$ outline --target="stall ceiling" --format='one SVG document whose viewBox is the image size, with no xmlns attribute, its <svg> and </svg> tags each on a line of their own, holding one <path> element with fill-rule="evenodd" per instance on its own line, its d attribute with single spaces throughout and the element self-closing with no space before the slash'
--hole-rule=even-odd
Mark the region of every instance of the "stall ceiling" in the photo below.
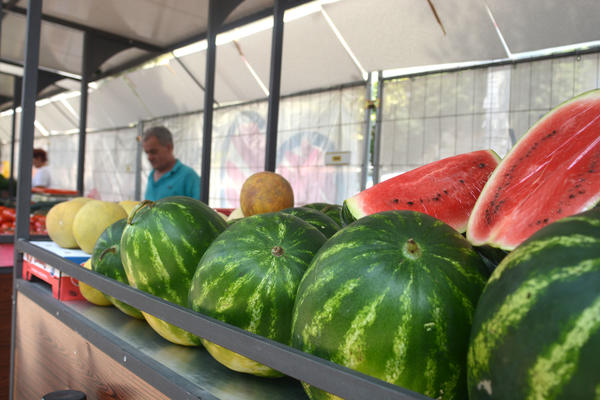
<svg viewBox="0 0 600 400">
<path fill-rule="evenodd" d="M 600 7 L 595 0 L 575 0 L 568 2 L 553 0 L 455 0 L 386 0 L 292 1 L 287 4 L 302 6 L 286 12 L 281 80 L 281 91 L 283 95 L 365 80 L 365 72 L 453 63 L 506 59 L 511 54 L 600 40 L 596 22 L 600 19 Z M 202 38 L 206 31 L 209 0 L 43 0 L 43 13 L 48 17 L 43 21 L 40 68 L 80 75 L 84 33 L 80 28 L 97 30 L 130 40 L 131 46 L 106 60 L 100 67 L 101 71 L 116 71 L 140 60 L 162 54 L 150 68 L 127 69 L 112 77 L 98 81 L 90 90 L 88 124 L 89 129 L 100 129 L 126 125 L 139 120 L 203 109 L 206 50 L 201 50 L 176 58 L 169 52 L 152 52 L 156 48 L 174 50 L 176 46 Z M 215 96 L 216 104 L 225 104 L 265 98 L 269 83 L 272 19 L 268 17 L 253 24 L 258 27 L 249 35 L 240 35 L 219 45 L 217 50 Z M 24 51 L 26 0 L 18 1 L 14 10 L 6 0 L 2 3 L 6 13 L 2 21 L 0 60 L 15 63 L 22 63 Z M 73 110 L 78 111 L 78 98 L 70 98 L 54 105 L 38 115 L 39 122 L 51 132 L 77 128 Z M 274 0 L 244 0 L 227 18 L 226 25 L 270 15 Z M 66 79 L 53 86 L 79 91 L 79 81 Z M 12 87 L 4 77 L 0 82 L 0 96 L 12 97 Z M 6 130 L 1 129 L 0 140 L 6 141 Z M 69 26 L 59 25 L 58 20 L 68 21 Z"/>
</svg>

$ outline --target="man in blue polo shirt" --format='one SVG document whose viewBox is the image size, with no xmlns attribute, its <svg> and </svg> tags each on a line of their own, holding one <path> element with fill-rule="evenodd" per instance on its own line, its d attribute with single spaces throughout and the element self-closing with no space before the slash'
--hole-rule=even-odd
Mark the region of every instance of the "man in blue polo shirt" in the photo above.
<svg viewBox="0 0 600 400">
<path fill-rule="evenodd" d="M 168 196 L 188 196 L 196 199 L 200 199 L 200 178 L 196 172 L 176 159 L 173 153 L 173 142 L 171 133 L 165 126 L 156 126 L 148 129 L 144 132 L 142 140 L 142 146 L 153 169 L 148 178 L 145 196 L 145 199 L 155 201 Z"/>
</svg>

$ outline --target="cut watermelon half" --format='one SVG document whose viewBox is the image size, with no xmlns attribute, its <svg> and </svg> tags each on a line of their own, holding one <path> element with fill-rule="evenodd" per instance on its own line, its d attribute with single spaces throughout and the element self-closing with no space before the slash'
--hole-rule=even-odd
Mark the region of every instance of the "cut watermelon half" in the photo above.
<svg viewBox="0 0 600 400">
<path fill-rule="evenodd" d="M 379 212 L 393 210 L 407 210 L 418 211 L 439 219 L 450 225 L 459 232 L 464 232 L 472 209 L 488 178 L 499 163 L 500 158 L 493 150 L 479 150 L 442 159 L 425 165 L 379 183 L 367 189 L 348 199 L 344 203 L 344 209 L 356 219 Z"/>
<path fill-rule="evenodd" d="M 600 201 L 600 90 L 593 90 L 582 94 L 563 103 L 552 110 L 530 128 L 511 150 L 491 176 L 477 201 L 470 218 L 466 237 L 475 245 L 487 244 L 507 250 L 512 250 L 538 230 L 556 220 L 593 208 Z"/>
</svg>

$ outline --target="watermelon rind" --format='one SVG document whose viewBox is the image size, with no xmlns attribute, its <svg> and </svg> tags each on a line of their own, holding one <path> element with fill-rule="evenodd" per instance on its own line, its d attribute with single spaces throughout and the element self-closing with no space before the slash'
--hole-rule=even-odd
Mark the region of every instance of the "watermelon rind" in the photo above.
<svg viewBox="0 0 600 400">
<path fill-rule="evenodd" d="M 487 283 L 478 303 L 474 317 L 468 354 L 468 376 L 469 396 L 470 400 L 493 399 L 501 400 L 524 399 L 551 399 L 560 400 L 583 399 L 598 399 L 600 384 L 600 239 L 600 210 L 594 209 L 559 220 L 540 229 L 508 255 L 498 266 Z"/>
<path fill-rule="evenodd" d="M 433 398 L 466 399 L 466 355 L 473 312 L 488 275 L 484 264 L 463 236 L 444 222 L 422 213 L 403 210 L 381 212 L 366 216 L 343 228 L 321 247 L 301 281 L 296 299 L 292 329 L 292 347 Z M 310 385 L 304 385 L 311 399 L 329 398 L 327 393 Z"/>
<path fill-rule="evenodd" d="M 189 290 L 194 273 L 200 259 L 212 241 L 227 228 L 227 224 L 217 212 L 199 200 L 182 196 L 172 196 L 154 202 L 144 201 L 134 208 L 128 218 L 128 222 L 122 234 L 120 246 L 122 262 L 129 282 L 131 286 L 176 304 L 187 307 Z M 201 343 L 199 338 L 165 321 L 160 320 L 144 312 L 147 322 L 160 335 L 173 343 L 195 347 Z"/>
<path fill-rule="evenodd" d="M 544 226 L 565 217 L 591 209 L 600 201 L 600 141 L 598 137 L 600 122 L 597 117 L 600 112 L 600 89 L 595 89 L 571 98 L 552 109 L 534 124 L 516 143 L 489 178 L 474 206 L 467 226 L 467 238 L 475 246 L 488 245 L 510 251 Z"/>
<path fill-rule="evenodd" d="M 327 238 L 314 226 L 291 214 L 276 212 L 255 215 L 241 219 L 216 238 L 206 251 L 199 263 L 189 291 L 189 307 L 195 311 L 284 344 L 290 344 L 292 314 L 297 288 L 306 269 L 321 246 L 326 242 Z M 208 351 L 218 362 L 235 371 L 266 377 L 283 376 L 280 372 L 208 341 L 202 340 Z"/>
<path fill-rule="evenodd" d="M 469 152 L 448 157 L 426 164 L 376 184 L 345 200 L 342 211 L 342 219 L 346 225 L 351 222 L 352 218 L 359 219 L 367 215 L 379 212 L 393 210 L 406 210 L 422 212 L 445 222 L 458 231 L 463 233 L 466 229 L 468 220 L 476 200 L 489 177 L 500 161 L 500 157 L 492 150 L 487 149 Z"/>
</svg>

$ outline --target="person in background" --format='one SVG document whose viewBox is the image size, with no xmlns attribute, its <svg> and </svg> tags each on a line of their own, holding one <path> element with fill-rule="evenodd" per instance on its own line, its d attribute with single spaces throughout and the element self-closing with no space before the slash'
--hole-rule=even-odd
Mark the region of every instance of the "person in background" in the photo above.
<svg viewBox="0 0 600 400">
<path fill-rule="evenodd" d="M 36 169 L 36 170 L 32 177 L 32 187 L 50 187 L 51 183 L 51 179 L 49 167 L 47 164 L 47 153 L 42 149 L 37 148 L 33 150 L 33 165 Z"/>
<path fill-rule="evenodd" d="M 165 126 L 157 126 L 147 129 L 144 133 L 142 139 L 142 146 L 147 158 L 153 169 L 149 175 L 144 199 L 155 201 L 168 196 L 187 196 L 200 200 L 200 193 L 201 179 L 195 171 L 190 167 L 185 165 L 175 158 L 173 152 L 174 146 L 171 132 Z"/>
</svg>

